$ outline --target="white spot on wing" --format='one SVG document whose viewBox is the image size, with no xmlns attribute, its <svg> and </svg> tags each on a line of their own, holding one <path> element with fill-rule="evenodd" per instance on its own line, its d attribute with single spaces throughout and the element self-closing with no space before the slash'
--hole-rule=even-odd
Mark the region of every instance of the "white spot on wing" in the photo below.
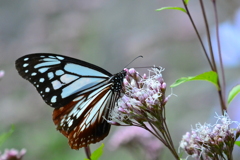
<svg viewBox="0 0 240 160">
<path fill-rule="evenodd" d="M 48 74 L 48 78 L 51 80 L 54 76 L 53 72 L 49 72 Z"/>
<path fill-rule="evenodd" d="M 49 86 L 48 88 L 47 86 L 45 89 L 45 92 L 49 92 L 50 90 Z"/>
<path fill-rule="evenodd" d="M 34 72 L 30 75 L 33 76 L 38 75 L 36 74 L 38 73 Z"/>
<path fill-rule="evenodd" d="M 39 82 L 43 83 L 41 82 L 44 82 L 45 79 L 44 78 L 40 78 L 39 81 Z"/>
<path fill-rule="evenodd" d="M 24 58 L 24 62 L 25 61 L 29 60 L 28 56 L 27 58 Z"/>
<path fill-rule="evenodd" d="M 53 96 L 51 99 L 51 103 L 56 103 L 56 100 L 57 96 Z"/>
</svg>

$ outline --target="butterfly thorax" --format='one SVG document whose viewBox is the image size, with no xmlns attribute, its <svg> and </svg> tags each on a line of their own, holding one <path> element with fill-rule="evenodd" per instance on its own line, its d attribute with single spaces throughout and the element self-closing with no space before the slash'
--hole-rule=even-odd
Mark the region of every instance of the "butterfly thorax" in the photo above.
<svg viewBox="0 0 240 160">
<path fill-rule="evenodd" d="M 109 80 L 112 84 L 113 82 L 113 85 L 111 89 L 115 92 L 121 92 L 119 91 L 123 88 L 122 87 L 123 80 L 126 75 L 126 71 L 122 70 L 122 71 L 113 75 Z"/>
</svg>

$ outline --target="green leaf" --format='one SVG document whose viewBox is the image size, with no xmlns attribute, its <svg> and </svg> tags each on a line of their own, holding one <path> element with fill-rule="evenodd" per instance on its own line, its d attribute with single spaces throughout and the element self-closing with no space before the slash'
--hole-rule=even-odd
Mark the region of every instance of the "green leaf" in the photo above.
<svg viewBox="0 0 240 160">
<path fill-rule="evenodd" d="M 91 154 L 91 160 L 98 160 L 101 156 L 103 153 L 104 144 L 103 144 Z M 84 160 L 90 160 L 86 158 L 85 158 Z"/>
<path fill-rule="evenodd" d="M 237 141 L 234 143 L 240 147 L 240 141 Z"/>
<path fill-rule="evenodd" d="M 94 151 L 91 156 L 91 160 L 98 160 L 98 158 L 100 158 L 103 153 L 104 144 L 102 144 L 99 148 Z"/>
<path fill-rule="evenodd" d="M 231 91 L 229 92 L 228 99 L 228 104 L 230 104 L 230 103 L 240 92 L 240 85 L 236 85 L 238 86 L 233 87 Z"/>
<path fill-rule="evenodd" d="M 157 11 L 168 10 L 168 9 L 179 10 L 186 13 L 186 10 L 184 8 L 178 7 L 163 7 L 155 10 Z"/>
<path fill-rule="evenodd" d="M 13 126 L 15 125 L 12 125 L 10 130 L 8 132 L 4 133 L 3 132 L 0 136 L 0 146 L 4 143 L 13 132 L 15 127 Z"/>
<path fill-rule="evenodd" d="M 184 3 L 187 5 L 188 4 L 190 0 L 184 0 Z"/>
<path fill-rule="evenodd" d="M 183 83 L 190 81 L 196 80 L 200 80 L 207 81 L 212 83 L 217 87 L 215 88 L 219 89 L 219 87 L 217 83 L 217 73 L 213 71 L 209 71 L 193 77 L 183 77 L 175 81 L 170 87 L 172 87 L 172 88 L 177 86 Z"/>
</svg>

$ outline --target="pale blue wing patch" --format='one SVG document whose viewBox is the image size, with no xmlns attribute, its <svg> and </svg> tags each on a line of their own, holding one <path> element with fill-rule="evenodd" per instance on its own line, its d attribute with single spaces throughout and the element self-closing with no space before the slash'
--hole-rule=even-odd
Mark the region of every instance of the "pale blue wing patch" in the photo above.
<svg viewBox="0 0 240 160">
<path fill-rule="evenodd" d="M 77 76 L 69 74 L 65 74 L 61 76 L 60 79 L 62 83 L 67 84 L 79 78 L 79 76 Z"/>
<path fill-rule="evenodd" d="M 45 58 L 42 60 L 46 62 L 39 63 L 33 67 L 36 69 L 42 67 L 56 65 L 56 64 L 60 64 L 61 62 L 58 60 L 50 58 Z"/>
<path fill-rule="evenodd" d="M 51 82 L 53 89 L 56 90 L 62 87 L 63 86 L 63 82 L 62 84 L 59 80 L 55 80 Z"/>
<path fill-rule="evenodd" d="M 80 78 L 74 82 L 67 86 L 63 88 L 61 95 L 63 99 L 64 98 L 65 98 L 72 94 L 76 93 L 77 92 L 85 89 L 90 88 L 90 87 L 100 83 L 103 81 L 104 81 L 104 79 L 96 78 L 91 78 L 83 77 L 85 78 Z"/>
<path fill-rule="evenodd" d="M 93 76 L 93 75 L 101 77 L 109 77 L 108 75 L 104 74 L 103 73 L 87 67 L 78 65 L 76 64 L 71 63 L 67 63 L 64 68 L 67 71 L 71 73 L 73 73 L 84 76 L 89 76 L 89 75 Z"/>
<path fill-rule="evenodd" d="M 41 68 L 37 70 L 41 73 L 45 73 L 49 68 L 45 67 L 46 68 Z"/>
</svg>

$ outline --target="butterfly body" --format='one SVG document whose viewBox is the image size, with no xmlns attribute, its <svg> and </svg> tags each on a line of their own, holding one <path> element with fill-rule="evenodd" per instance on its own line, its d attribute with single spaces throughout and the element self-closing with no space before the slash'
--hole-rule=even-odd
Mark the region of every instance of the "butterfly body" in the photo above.
<svg viewBox="0 0 240 160">
<path fill-rule="evenodd" d="M 65 56 L 55 54 L 39 53 L 23 56 L 16 61 L 16 68 L 21 76 L 33 84 L 45 102 L 49 105 L 54 108 L 53 115 L 53 120 L 59 131 L 68 138 L 71 148 L 76 149 L 88 146 L 89 144 L 98 142 L 105 138 L 108 134 L 110 129 L 110 124 L 107 123 L 106 119 L 109 119 L 110 112 L 118 98 L 119 98 L 122 87 L 123 78 L 124 78 L 127 72 L 123 71 L 113 75 L 107 71 L 97 66 L 87 62 Z"/>
</svg>

